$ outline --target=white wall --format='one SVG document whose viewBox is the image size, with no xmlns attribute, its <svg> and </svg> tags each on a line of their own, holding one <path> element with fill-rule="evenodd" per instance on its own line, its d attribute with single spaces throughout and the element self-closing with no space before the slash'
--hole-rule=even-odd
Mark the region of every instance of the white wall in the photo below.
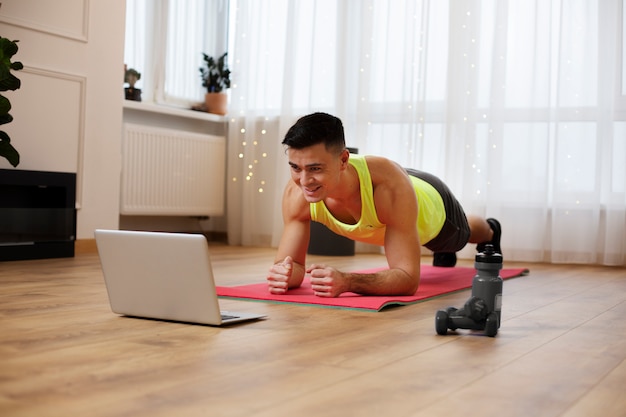
<svg viewBox="0 0 626 417">
<path fill-rule="evenodd" d="M 52 2 L 36 0 L 3 0 L 0 7 L 0 36 L 18 41 L 19 50 L 13 61 L 22 61 L 25 69 L 14 74 L 22 81 L 22 89 L 4 94 L 12 103 L 13 122 L 0 127 L 10 135 L 11 142 L 21 155 L 21 163 L 16 169 L 67 172 L 77 172 L 78 239 L 92 239 L 94 228 L 118 228 L 119 211 L 123 93 L 123 61 L 125 18 L 125 0 L 56 0 Z M 0 168 L 13 169 L 7 161 L 1 158 Z"/>
</svg>

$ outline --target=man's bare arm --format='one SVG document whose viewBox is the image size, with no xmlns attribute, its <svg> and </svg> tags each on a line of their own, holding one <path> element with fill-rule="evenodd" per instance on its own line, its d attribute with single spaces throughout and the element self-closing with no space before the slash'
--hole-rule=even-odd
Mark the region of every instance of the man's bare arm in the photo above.
<svg viewBox="0 0 626 417">
<path fill-rule="evenodd" d="M 371 161 L 373 180 L 376 185 L 374 196 L 379 220 L 386 225 L 385 241 L 384 246 L 388 263 L 394 282 L 390 287 L 409 294 L 414 294 L 419 285 L 420 277 L 421 244 L 417 230 L 418 202 L 411 182 L 403 169 L 391 161 L 385 160 L 379 165 Z"/>
<path fill-rule="evenodd" d="M 299 188 L 290 183 L 286 187 L 283 197 L 283 215 L 284 227 L 275 260 L 267 276 L 270 292 L 277 293 L 285 293 L 288 289 L 300 287 L 305 274 L 306 251 L 308 247 L 310 232 L 310 213 L 308 203 L 303 199 Z"/>
</svg>

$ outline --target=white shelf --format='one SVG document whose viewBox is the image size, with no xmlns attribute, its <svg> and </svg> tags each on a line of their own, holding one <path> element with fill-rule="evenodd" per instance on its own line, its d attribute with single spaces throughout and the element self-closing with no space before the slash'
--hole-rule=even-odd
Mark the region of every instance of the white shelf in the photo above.
<svg viewBox="0 0 626 417">
<path fill-rule="evenodd" d="M 223 116 L 184 108 L 162 105 L 152 103 L 127 100 L 124 100 L 123 109 L 130 109 L 138 111 L 162 114 L 185 118 L 202 120 L 219 123 L 226 123 L 228 120 L 228 116 Z"/>
</svg>

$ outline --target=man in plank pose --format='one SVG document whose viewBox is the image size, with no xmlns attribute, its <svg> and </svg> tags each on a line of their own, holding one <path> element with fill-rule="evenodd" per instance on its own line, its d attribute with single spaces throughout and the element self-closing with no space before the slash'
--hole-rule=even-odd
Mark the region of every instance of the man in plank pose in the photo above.
<svg viewBox="0 0 626 417">
<path fill-rule="evenodd" d="M 419 286 L 421 249 L 422 245 L 434 252 L 434 266 L 452 266 L 456 265 L 456 253 L 468 243 L 477 243 L 477 250 L 481 251 L 487 243 L 493 244 L 496 251 L 500 253 L 501 226 L 497 220 L 466 216 L 461 206 L 446 185 L 433 175 L 411 169 L 405 170 L 393 161 L 382 157 L 351 155 L 346 148 L 342 120 L 325 113 L 313 113 L 299 119 L 288 131 L 282 143 L 286 146 L 292 179 L 285 188 L 282 203 L 284 228 L 275 260 L 267 276 L 270 293 L 285 294 L 289 289 L 301 286 L 305 273 L 310 273 L 312 288 L 316 296 L 335 297 L 346 291 L 366 295 L 413 295 Z M 336 233 L 357 241 L 384 246 L 389 269 L 369 274 L 343 272 L 326 265 L 316 264 L 305 267 L 306 255 L 309 242 L 311 221 L 320 222 Z"/>
</svg>

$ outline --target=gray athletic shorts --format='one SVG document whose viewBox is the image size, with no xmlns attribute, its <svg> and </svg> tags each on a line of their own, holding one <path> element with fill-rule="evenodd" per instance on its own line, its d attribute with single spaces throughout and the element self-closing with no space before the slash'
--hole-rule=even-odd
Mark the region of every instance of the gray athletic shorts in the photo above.
<svg viewBox="0 0 626 417">
<path fill-rule="evenodd" d="M 468 243 L 470 232 L 468 221 L 463 209 L 460 204 L 446 184 L 437 177 L 431 174 L 410 168 L 405 168 L 406 172 L 411 176 L 416 177 L 425 181 L 434 187 L 441 196 L 445 207 L 446 219 L 439 234 L 423 246 L 434 252 L 456 252 L 462 249 Z"/>
</svg>

